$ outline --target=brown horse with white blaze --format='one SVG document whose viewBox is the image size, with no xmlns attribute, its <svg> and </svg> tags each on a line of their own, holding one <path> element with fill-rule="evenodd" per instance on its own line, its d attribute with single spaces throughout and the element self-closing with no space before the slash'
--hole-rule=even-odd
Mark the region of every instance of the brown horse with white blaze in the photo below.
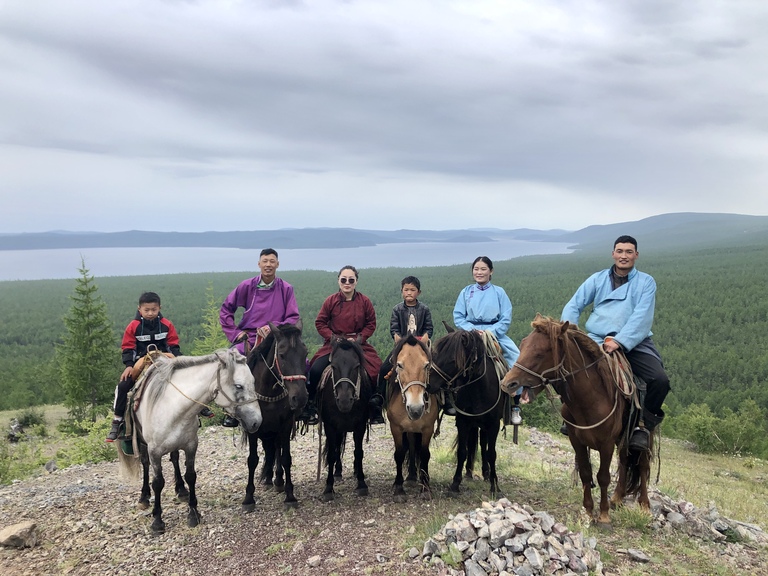
<svg viewBox="0 0 768 576">
<path fill-rule="evenodd" d="M 523 402 L 532 401 L 539 392 L 553 388 L 562 401 L 561 414 L 567 424 L 569 438 L 575 452 L 575 462 L 583 487 L 583 507 L 593 516 L 594 506 L 591 490 L 594 485 L 589 450 L 596 450 L 600 455 L 600 465 L 597 475 L 597 482 L 601 492 L 598 524 L 610 525 L 608 490 L 611 463 L 614 449 L 618 450 L 619 458 L 618 481 L 609 505 L 620 505 L 627 494 L 637 495 L 640 506 L 647 510 L 650 506 L 647 491 L 647 485 L 650 472 L 650 452 L 635 453 L 628 450 L 626 434 L 630 401 L 616 385 L 605 355 L 597 343 L 574 325 L 537 315 L 532 323 L 533 331 L 521 342 L 519 359 L 502 380 L 502 389 L 511 395 L 523 387 Z"/>
<path fill-rule="evenodd" d="M 424 335 L 421 340 L 411 333 L 397 340 L 392 353 L 393 369 L 388 381 L 387 394 L 387 417 L 395 445 L 394 457 L 397 468 L 393 491 L 395 502 L 403 502 L 407 499 L 403 483 L 418 481 L 421 486 L 421 496 L 427 499 L 431 499 L 428 468 L 430 457 L 430 444 L 438 414 L 438 404 L 435 396 L 428 391 L 429 372 L 431 361 L 428 335 Z M 407 453 L 409 463 L 407 481 L 403 475 L 403 465 Z"/>
</svg>

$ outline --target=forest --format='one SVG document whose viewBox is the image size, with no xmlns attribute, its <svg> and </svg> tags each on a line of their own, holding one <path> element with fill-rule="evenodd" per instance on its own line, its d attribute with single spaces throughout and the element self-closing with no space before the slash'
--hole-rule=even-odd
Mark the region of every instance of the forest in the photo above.
<svg viewBox="0 0 768 576">
<path fill-rule="evenodd" d="M 654 338 L 671 377 L 672 391 L 666 401 L 667 414 L 679 414 L 692 405 L 705 405 L 714 414 L 737 414 L 746 400 L 754 401 L 762 417 L 756 424 L 764 429 L 768 412 L 768 271 L 764 265 L 768 260 L 768 243 L 756 242 L 747 245 L 657 250 L 641 251 L 637 268 L 654 276 L 658 286 Z M 0 411 L 61 402 L 63 395 L 59 386 L 54 352 L 65 334 L 63 319 L 70 307 L 76 279 L 0 282 Z M 120 338 L 125 327 L 135 314 L 139 294 L 148 289 L 159 293 L 163 299 L 162 313 L 176 324 L 184 352 L 190 351 L 194 341 L 203 337 L 207 295 L 219 302 L 241 281 L 255 274 L 257 270 L 232 273 L 113 277 L 95 278 L 99 294 L 105 303 L 114 333 L 114 347 L 103 352 L 115 358 L 115 378 L 119 377 Z M 587 275 L 611 265 L 610 247 L 602 252 L 526 257 L 496 262 L 492 281 L 506 290 L 513 303 L 513 323 L 508 334 L 518 343 L 530 330 L 530 322 L 537 313 L 558 317 L 563 306 Z M 392 347 L 388 329 L 391 309 L 399 300 L 401 278 L 413 274 L 422 282 L 421 300 L 431 307 L 436 338 L 446 333 L 441 321 L 452 323 L 452 309 L 460 289 L 471 282 L 470 264 L 444 267 L 365 269 L 363 262 L 353 262 L 360 270 L 358 289 L 371 298 L 377 312 L 378 328 L 371 342 L 383 357 Z M 324 299 L 337 289 L 335 273 L 315 271 L 292 271 L 278 274 L 294 285 L 305 328 L 304 333 L 311 355 L 321 343 L 313 322 Z"/>
</svg>

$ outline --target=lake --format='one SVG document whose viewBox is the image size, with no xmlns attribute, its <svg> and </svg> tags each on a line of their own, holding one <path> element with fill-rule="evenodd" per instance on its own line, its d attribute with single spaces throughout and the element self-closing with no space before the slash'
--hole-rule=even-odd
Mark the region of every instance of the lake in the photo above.
<svg viewBox="0 0 768 576">
<path fill-rule="evenodd" d="M 240 271 L 249 274 L 256 271 L 260 248 L 254 250 L 227 248 L 93 248 L 48 250 L 0 251 L 0 281 L 77 278 L 82 257 L 91 275 L 97 277 Z M 348 264 L 363 268 L 441 266 L 472 262 L 479 255 L 485 255 L 495 261 L 530 255 L 563 254 L 571 252 L 566 243 L 518 241 L 505 239 L 496 242 L 383 244 L 358 248 L 318 249 L 280 249 L 280 270 L 316 270 L 335 271 Z"/>
</svg>

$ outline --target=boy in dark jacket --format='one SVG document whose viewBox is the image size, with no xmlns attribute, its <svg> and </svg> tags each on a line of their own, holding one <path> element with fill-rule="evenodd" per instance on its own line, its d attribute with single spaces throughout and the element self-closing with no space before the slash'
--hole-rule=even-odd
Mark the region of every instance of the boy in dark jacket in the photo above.
<svg viewBox="0 0 768 576">
<path fill-rule="evenodd" d="M 145 292 L 140 295 L 136 316 L 128 325 L 125 330 L 122 341 L 122 362 L 126 367 L 121 376 L 115 392 L 114 417 L 111 429 L 106 439 L 107 443 L 118 439 L 119 429 L 125 413 L 127 401 L 127 395 L 134 383 L 132 375 L 136 363 L 147 354 L 148 349 L 156 347 L 159 352 L 175 356 L 181 356 L 178 334 L 172 322 L 161 315 L 161 301 L 159 295 L 153 292 Z M 201 414 L 208 417 L 212 417 L 213 413 L 205 407 Z"/>
<path fill-rule="evenodd" d="M 404 299 L 393 308 L 390 323 L 390 332 L 393 339 L 398 339 L 412 333 L 420 339 L 426 334 L 431 339 L 433 332 L 431 313 L 428 307 L 417 299 L 421 294 L 419 278 L 412 276 L 408 276 L 401 281 L 401 294 Z M 384 403 L 384 395 L 386 391 L 386 377 L 392 369 L 392 359 L 390 354 L 382 364 L 377 381 L 377 389 L 370 401 L 370 415 L 369 420 L 371 424 L 380 424 L 384 422 L 381 410 Z"/>
</svg>

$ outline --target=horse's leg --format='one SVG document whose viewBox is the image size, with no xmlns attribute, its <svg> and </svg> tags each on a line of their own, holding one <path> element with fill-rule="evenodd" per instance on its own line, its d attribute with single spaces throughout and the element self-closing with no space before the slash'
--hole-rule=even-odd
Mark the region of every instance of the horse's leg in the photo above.
<svg viewBox="0 0 768 576">
<path fill-rule="evenodd" d="M 142 467 L 142 487 L 140 497 L 138 504 L 140 509 L 144 510 L 149 508 L 150 500 L 149 467 L 150 468 L 148 453 L 145 444 L 140 447 L 140 456 Z"/>
<path fill-rule="evenodd" d="M 651 435 L 650 444 L 650 449 L 640 454 L 638 463 L 640 479 L 640 493 L 638 497 L 638 503 L 645 511 L 650 511 L 650 501 L 648 495 L 648 483 L 651 471 L 651 455 L 653 452 L 653 435 Z"/>
<path fill-rule="evenodd" d="M 597 474 L 597 480 L 600 491 L 600 511 L 596 522 L 600 525 L 610 525 L 608 489 L 611 477 L 610 466 L 613 456 L 614 446 L 612 442 L 607 442 L 600 448 L 600 465 Z"/>
<path fill-rule="evenodd" d="M 362 419 L 361 424 L 357 426 L 353 433 L 354 445 L 354 472 L 357 479 L 357 484 L 355 492 L 358 496 L 368 496 L 368 487 L 365 481 L 365 476 L 363 466 L 363 461 L 364 453 L 363 444 L 367 422 L 367 417 Z M 365 406 L 367 415 L 367 405 L 363 405 Z"/>
<path fill-rule="evenodd" d="M 407 497 L 403 487 L 404 482 L 403 471 L 403 466 L 405 459 L 407 438 L 407 434 L 393 425 L 393 437 L 395 445 L 394 456 L 396 467 L 396 476 L 393 487 L 393 500 L 397 503 L 406 503 Z"/>
<path fill-rule="evenodd" d="M 610 507 L 615 508 L 623 505 L 623 501 L 626 495 L 627 477 L 627 473 L 629 462 L 626 447 L 619 449 L 619 454 L 618 473 L 616 486 L 610 501 Z"/>
<path fill-rule="evenodd" d="M 342 482 L 343 478 L 342 469 L 342 449 L 345 445 L 346 441 L 346 433 L 338 433 L 339 437 L 339 448 L 337 452 L 337 456 L 333 463 L 334 470 L 333 473 L 336 482 Z"/>
<path fill-rule="evenodd" d="M 408 456 L 408 474 L 405 480 L 406 484 L 416 484 L 418 480 L 417 459 L 418 454 L 417 447 L 419 441 L 414 433 L 407 433 L 405 436 L 405 446 Z"/>
<path fill-rule="evenodd" d="M 285 476 L 287 472 L 284 467 L 283 462 L 283 443 L 279 433 L 275 439 L 275 454 L 274 477 L 275 492 L 285 492 Z M 290 451 L 288 455 L 290 459 Z"/>
<path fill-rule="evenodd" d="M 179 450 L 175 450 L 170 453 L 170 459 L 174 469 L 175 491 L 178 501 L 187 502 L 189 498 L 189 493 L 182 477 L 179 464 Z"/>
<path fill-rule="evenodd" d="M 330 426 L 325 426 L 326 440 L 326 457 L 327 473 L 325 489 L 321 497 L 322 501 L 327 502 L 333 500 L 335 496 L 334 491 L 334 466 L 338 461 L 340 466 L 340 446 L 343 435 L 338 432 Z"/>
<path fill-rule="evenodd" d="M 458 413 L 456 417 L 457 435 L 457 464 L 455 472 L 450 488 L 451 492 L 459 493 L 460 489 L 460 485 L 462 480 L 462 469 L 466 461 L 468 474 L 471 474 L 470 469 L 470 465 L 468 462 L 468 444 L 471 445 L 472 441 L 471 437 L 473 433 L 475 437 L 474 441 L 476 446 L 477 437 L 476 430 L 471 427 L 464 416 Z"/>
<path fill-rule="evenodd" d="M 465 443 L 465 450 L 466 472 L 465 476 L 467 480 L 474 480 L 474 465 L 476 457 L 478 441 L 477 434 L 478 434 L 478 430 L 465 422 L 467 429 Z"/>
<path fill-rule="evenodd" d="M 421 487 L 421 497 L 427 500 L 431 500 L 432 496 L 430 487 L 429 466 L 429 462 L 431 457 L 430 448 L 430 444 L 433 431 L 431 427 L 417 435 L 420 439 L 419 470 L 419 480 Z"/>
<path fill-rule="evenodd" d="M 264 462 L 261 473 L 261 482 L 269 489 L 273 487 L 273 476 L 276 458 L 276 438 L 274 434 L 271 433 L 263 435 L 261 439 L 264 452 Z"/>
<path fill-rule="evenodd" d="M 498 479 L 496 469 L 496 462 L 497 456 L 496 447 L 499 431 L 499 418 L 492 418 L 487 423 L 489 426 L 488 430 L 481 432 L 481 447 L 484 453 L 483 462 L 483 475 L 490 483 L 490 490 L 491 496 L 495 498 L 498 491 Z"/>
<path fill-rule="evenodd" d="M 284 470 L 285 478 L 285 492 L 284 507 L 289 508 L 297 508 L 298 502 L 294 495 L 294 486 L 292 480 L 292 459 L 290 447 L 292 426 L 292 422 L 289 418 L 286 422 L 280 436 L 280 468 Z"/>
<path fill-rule="evenodd" d="M 150 454 L 149 458 L 153 471 L 152 488 L 154 495 L 154 504 L 152 514 L 154 519 L 150 528 L 154 534 L 162 534 L 165 530 L 165 524 L 162 519 L 161 495 L 165 482 L 162 471 L 162 454 Z"/>
<path fill-rule="evenodd" d="M 246 495 L 241 505 L 243 512 L 253 512 L 255 509 L 255 502 L 254 497 L 255 489 L 254 476 L 259 462 L 258 449 L 258 438 L 256 434 L 249 434 L 249 455 L 247 460 L 248 468 L 248 477 L 246 489 Z"/>
<path fill-rule="evenodd" d="M 487 481 L 490 479 L 489 450 L 489 435 L 484 427 L 479 428 L 481 463 L 482 478 Z M 494 463 L 495 461 L 495 454 L 494 456 Z M 493 482 L 491 482 L 492 486 Z"/>
<path fill-rule="evenodd" d="M 196 480 L 197 476 L 195 468 L 195 464 L 197 445 L 197 436 L 194 441 L 185 451 L 185 473 L 184 477 L 189 487 L 189 502 L 188 521 L 187 523 L 189 527 L 196 527 L 200 522 L 201 517 L 197 508 L 198 504 L 196 493 Z"/>
<path fill-rule="evenodd" d="M 586 446 L 581 444 L 571 434 L 570 440 L 575 452 L 575 464 L 582 484 L 583 492 L 583 507 L 592 519 L 594 510 L 594 504 L 591 493 L 592 485 L 592 469 L 589 457 L 589 450 Z"/>
</svg>

